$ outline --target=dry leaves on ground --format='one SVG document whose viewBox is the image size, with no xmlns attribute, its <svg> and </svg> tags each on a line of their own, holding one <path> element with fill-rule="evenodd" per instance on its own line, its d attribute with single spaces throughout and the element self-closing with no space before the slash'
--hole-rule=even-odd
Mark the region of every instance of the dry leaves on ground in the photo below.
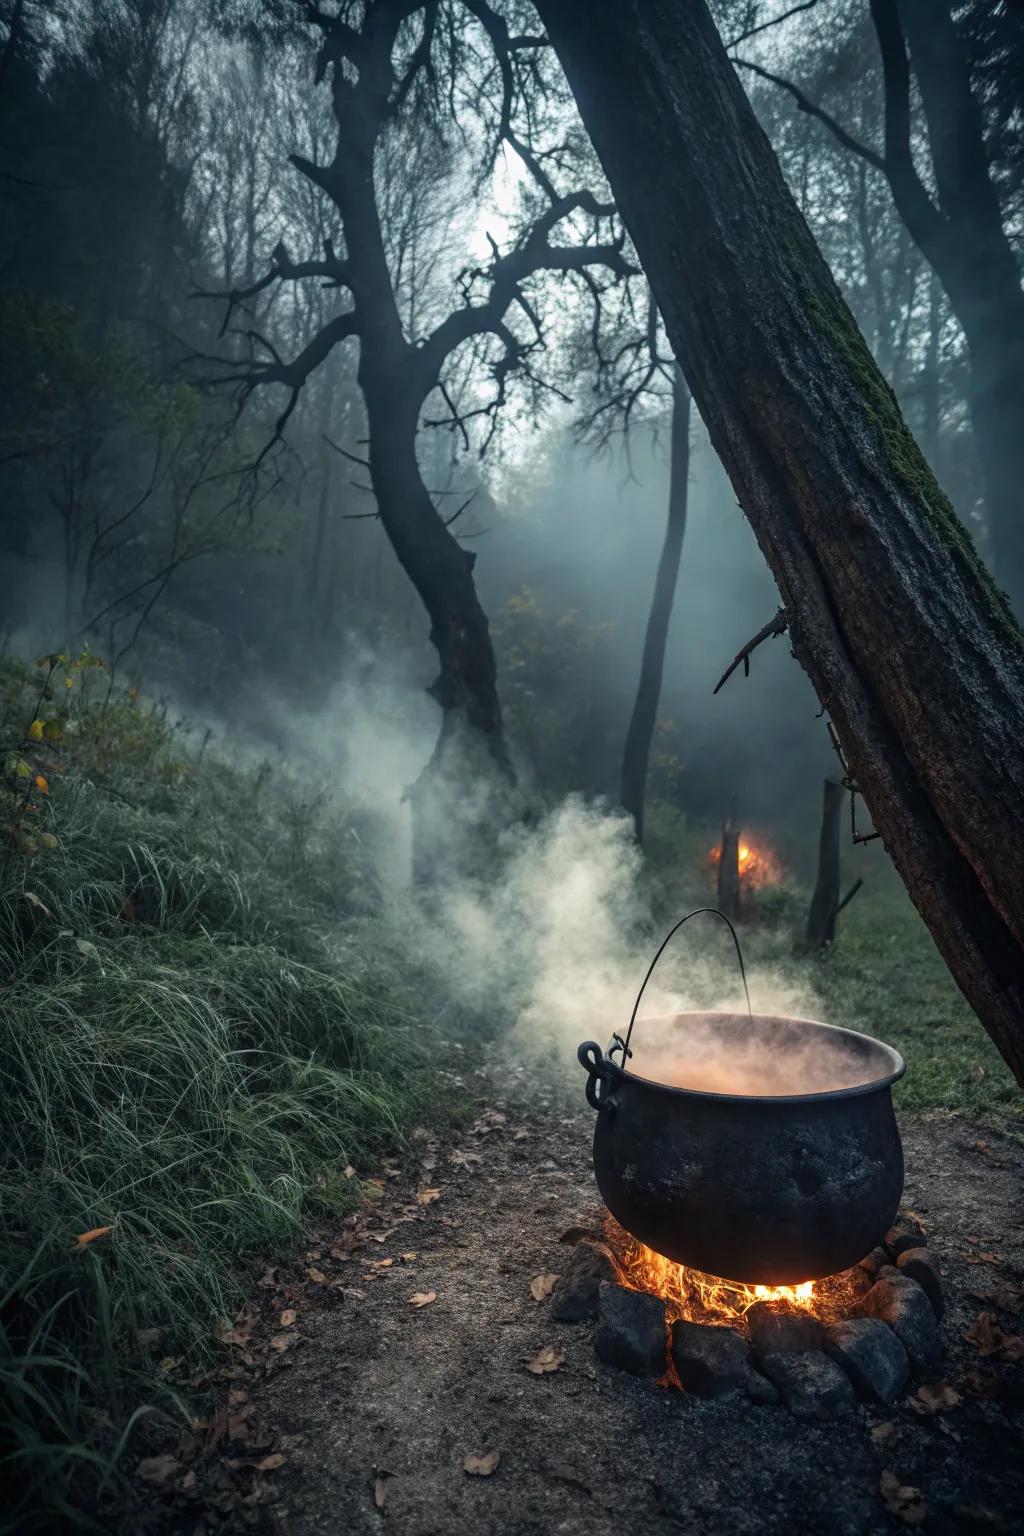
<svg viewBox="0 0 1024 1536">
<path fill-rule="evenodd" d="M 417 1191 L 416 1198 L 418 1204 L 423 1205 L 427 1205 L 437 1200 L 441 1197 L 442 1192 L 440 1188 L 423 1188 Z"/>
<path fill-rule="evenodd" d="M 994 1312 L 983 1310 L 963 1336 L 966 1341 L 975 1345 L 983 1357 L 995 1356 L 1012 1363 L 1024 1362 L 1024 1336 L 1004 1333 Z"/>
<path fill-rule="evenodd" d="M 927 1511 L 926 1503 L 922 1491 L 915 1487 L 903 1484 L 892 1470 L 888 1469 L 882 1472 L 880 1483 L 880 1491 L 887 1512 L 908 1525 L 919 1525 L 924 1521 Z"/>
<path fill-rule="evenodd" d="M 175 1457 L 169 1452 L 141 1459 L 136 1468 L 137 1475 L 144 1481 L 159 1487 L 164 1485 L 183 1468 Z"/>
<path fill-rule="evenodd" d="M 538 1303 L 550 1296 L 559 1278 L 557 1274 L 543 1272 L 536 1275 L 531 1279 L 529 1288 L 532 1296 Z"/>
<path fill-rule="evenodd" d="M 297 1312 L 293 1309 L 287 1309 L 280 1315 L 280 1327 L 287 1328 L 293 1326 L 297 1319 Z"/>
<path fill-rule="evenodd" d="M 282 1452 L 277 1452 L 264 1457 L 257 1465 L 257 1469 L 265 1472 L 277 1470 L 286 1462 L 287 1458 Z"/>
<path fill-rule="evenodd" d="M 492 1475 L 500 1462 L 500 1452 L 496 1450 L 484 1453 L 470 1453 L 465 1456 L 463 1464 L 464 1470 L 467 1474 L 486 1477 Z"/>
<path fill-rule="evenodd" d="M 432 1291 L 414 1293 L 409 1299 L 410 1304 L 417 1309 L 423 1308 L 437 1300 L 437 1293 Z"/>
<path fill-rule="evenodd" d="M 526 1365 L 526 1369 L 530 1372 L 537 1375 L 550 1373 L 556 1371 L 564 1362 L 565 1356 L 564 1351 L 549 1345 L 541 1349 L 533 1360 Z"/>
<path fill-rule="evenodd" d="M 932 1415 L 952 1410 L 962 1403 L 962 1396 L 950 1383 L 940 1383 L 920 1386 L 910 1405 L 915 1412 L 922 1415 Z"/>
<path fill-rule="evenodd" d="M 314 1266 L 310 1266 L 307 1270 L 307 1276 L 310 1281 L 317 1284 L 327 1284 L 327 1275 L 321 1270 Z"/>
</svg>

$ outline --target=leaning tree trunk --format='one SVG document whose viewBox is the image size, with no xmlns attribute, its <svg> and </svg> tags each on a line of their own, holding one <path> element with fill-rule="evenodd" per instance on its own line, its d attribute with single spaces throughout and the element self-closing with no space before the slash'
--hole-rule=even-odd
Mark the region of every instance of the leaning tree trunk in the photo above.
<svg viewBox="0 0 1024 1536">
<path fill-rule="evenodd" d="M 574 0 L 537 0 L 637 250 L 700 412 L 781 590 L 793 649 L 834 722 L 850 770 L 894 861 L 956 979 L 1018 1078 L 1024 1081 L 1024 866 L 1017 838 L 1024 796 L 1024 648 L 1020 631 L 915 444 L 782 177 L 777 161 L 728 61 L 703 0 L 593 0 L 584 13 Z"/>
<path fill-rule="evenodd" d="M 642 843 L 646 786 L 650 751 L 657 718 L 668 634 L 678 579 L 687 513 L 690 441 L 690 394 L 678 362 L 674 370 L 668 517 L 646 631 L 637 691 L 623 751 L 620 797 L 623 807 L 633 818 L 636 841 Z"/>
</svg>

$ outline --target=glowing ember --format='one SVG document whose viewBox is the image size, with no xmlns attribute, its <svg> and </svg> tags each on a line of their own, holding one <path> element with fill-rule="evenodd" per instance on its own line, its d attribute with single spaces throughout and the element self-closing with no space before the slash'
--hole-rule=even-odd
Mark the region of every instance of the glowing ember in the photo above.
<svg viewBox="0 0 1024 1536">
<path fill-rule="evenodd" d="M 625 1285 L 659 1296 L 666 1304 L 670 1321 L 679 1318 L 702 1323 L 724 1323 L 742 1328 L 746 1312 L 757 1302 L 777 1304 L 781 1309 L 805 1312 L 828 1322 L 847 1314 L 855 1298 L 848 1272 L 789 1286 L 750 1285 L 710 1276 L 670 1261 L 635 1240 L 609 1219 L 607 1237 L 621 1264 Z"/>
<path fill-rule="evenodd" d="M 755 843 L 751 838 L 740 842 L 738 853 L 739 872 L 741 883 L 747 889 L 760 889 L 780 883 L 784 874 L 784 868 L 778 857 L 767 845 Z M 708 864 L 716 868 L 721 858 L 721 847 L 717 845 L 708 852 Z"/>
</svg>

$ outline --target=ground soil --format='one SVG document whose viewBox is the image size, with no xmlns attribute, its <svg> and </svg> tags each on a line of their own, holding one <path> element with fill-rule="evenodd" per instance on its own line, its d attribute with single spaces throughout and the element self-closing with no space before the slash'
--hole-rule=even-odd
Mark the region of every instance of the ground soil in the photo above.
<svg viewBox="0 0 1024 1536">
<path fill-rule="evenodd" d="M 346 1224 L 312 1236 L 303 1251 L 268 1267 L 254 1301 L 239 1320 L 232 1361 L 218 1385 L 220 1409 L 174 1449 L 178 1462 L 159 1494 L 147 1487 L 127 1525 L 163 1532 L 262 1529 L 284 1536 L 391 1532 L 405 1536 L 670 1534 L 709 1536 L 809 1532 L 860 1536 L 922 1522 L 925 1532 L 1024 1531 L 1024 1366 L 1010 1361 L 1015 1345 L 985 1353 L 965 1335 L 996 1293 L 1003 1335 L 1019 1335 L 1024 1242 L 1020 1217 L 1024 1148 L 953 1116 L 905 1118 L 906 1203 L 923 1218 L 946 1277 L 946 1359 L 927 1379 L 952 1384 L 963 1400 L 939 1414 L 915 1411 L 910 1397 L 891 1409 L 868 1405 L 833 1423 L 809 1426 L 783 1410 L 730 1399 L 706 1403 L 611 1369 L 594 1356 L 592 1323 L 555 1325 L 529 1290 L 532 1276 L 564 1268 L 569 1250 L 559 1234 L 594 1217 L 596 1199 L 590 1163 L 591 1114 L 554 1101 L 525 1108 L 490 1095 L 474 1127 L 450 1143 L 420 1135 L 409 1163 L 390 1168 L 377 1198 Z M 889 1514 L 880 1490 L 886 1472 L 921 1495 Z M 526 1365 L 550 1344 L 566 1355 L 557 1371 L 534 1376 Z M 465 1456 L 497 1451 L 501 1461 L 488 1477 L 466 1473 Z M 417 1308 L 411 1296 L 436 1296 Z"/>
</svg>

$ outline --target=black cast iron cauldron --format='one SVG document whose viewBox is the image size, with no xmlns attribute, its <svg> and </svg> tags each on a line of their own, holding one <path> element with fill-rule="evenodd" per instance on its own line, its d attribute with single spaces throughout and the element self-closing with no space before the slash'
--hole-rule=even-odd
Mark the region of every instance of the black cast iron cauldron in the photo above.
<svg viewBox="0 0 1024 1536">
<path fill-rule="evenodd" d="M 616 1034 L 607 1054 L 592 1040 L 579 1046 L 578 1058 L 588 1072 L 587 1099 L 598 1113 L 594 1139 L 595 1176 L 604 1203 L 620 1225 L 657 1253 L 708 1274 L 751 1284 L 796 1284 L 848 1269 L 879 1243 L 895 1217 L 904 1185 L 902 1148 L 891 1100 L 891 1087 L 906 1071 L 900 1054 L 877 1040 L 816 1021 L 752 1013 L 747 995 L 748 1014 L 722 1012 L 688 1013 L 643 1021 L 644 1030 L 659 1030 L 670 1052 L 674 1033 L 684 1054 L 689 1033 L 695 1030 L 720 1049 L 725 1063 L 733 1056 L 779 1063 L 812 1052 L 814 1061 L 833 1063 L 839 1087 L 824 1091 L 762 1094 L 697 1091 L 647 1079 L 612 1059 L 621 1049 L 623 1062 L 633 1057 L 630 1040 L 641 996 L 660 955 L 682 922 L 669 933 L 647 973 L 624 1041 Z"/>
</svg>

